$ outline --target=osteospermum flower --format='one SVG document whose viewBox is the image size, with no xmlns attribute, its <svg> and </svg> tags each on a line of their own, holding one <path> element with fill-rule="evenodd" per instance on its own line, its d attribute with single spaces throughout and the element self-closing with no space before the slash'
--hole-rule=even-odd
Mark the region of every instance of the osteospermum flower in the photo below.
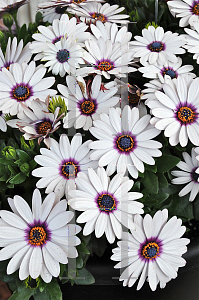
<svg viewBox="0 0 199 300">
<path fill-rule="evenodd" d="M 136 226 L 136 230 L 129 233 L 127 232 L 122 234 L 122 240 L 118 242 L 118 248 L 113 249 L 113 254 L 110 258 L 114 261 L 120 261 L 115 266 L 115 268 L 125 268 L 121 275 L 119 280 L 123 282 L 123 286 L 127 286 L 132 287 L 140 275 L 139 281 L 137 286 L 137 290 L 140 290 L 147 278 L 151 290 L 155 291 L 159 282 L 161 289 L 165 287 L 167 282 L 177 277 L 177 271 L 179 267 L 185 266 L 186 262 L 181 256 L 187 251 L 186 245 L 191 241 L 186 238 L 180 238 L 186 230 L 186 226 L 181 226 L 182 220 L 174 216 L 168 222 L 168 210 L 164 208 L 164 210 L 156 212 L 153 218 L 148 214 L 143 218 L 139 215 L 134 216 L 134 221 Z"/>
<path fill-rule="evenodd" d="M 177 145 L 179 142 L 182 147 L 186 146 L 189 139 L 195 146 L 199 146 L 199 101 L 198 103 L 199 92 L 198 90 L 199 78 L 192 79 L 192 77 L 187 75 L 186 77 L 180 76 L 176 79 L 169 81 L 163 85 L 163 91 L 165 92 L 157 91 L 155 94 L 159 101 L 156 101 L 152 109 L 152 114 L 157 118 L 155 122 L 152 121 L 156 128 L 160 130 L 164 130 L 164 135 L 169 138 L 169 143 L 173 146 Z"/>
<path fill-rule="evenodd" d="M 17 44 L 17 39 L 18 38 L 14 37 L 11 44 L 11 38 L 9 37 L 6 49 L 5 57 L 0 47 L 0 71 L 1 71 L 3 67 L 9 69 L 9 66 L 13 63 L 17 62 L 20 64 L 24 63 L 22 62 L 28 63 L 30 60 L 32 55 L 30 50 L 29 47 L 30 43 L 28 43 L 23 49 L 23 40 L 20 41 L 18 45 Z"/>
<path fill-rule="evenodd" d="M 175 184 L 186 184 L 184 188 L 179 192 L 179 196 L 181 197 L 189 193 L 190 193 L 189 201 L 193 201 L 198 193 L 199 193 L 199 171 L 198 173 L 199 167 L 199 160 L 196 159 L 197 154 L 194 150 L 192 147 L 191 156 L 186 152 L 183 152 L 182 154 L 185 162 L 181 161 L 177 164 L 177 167 L 183 171 L 177 171 L 175 170 L 170 173 L 178 178 L 176 178 L 172 179 L 172 183 Z"/>
<path fill-rule="evenodd" d="M 68 8 L 67 11 L 72 14 L 77 14 L 75 15 L 80 16 L 80 20 L 82 21 L 89 22 L 94 22 L 98 20 L 104 23 L 106 22 L 117 23 L 126 24 L 130 21 L 124 19 L 130 18 L 129 17 L 129 15 L 121 14 L 119 13 L 121 12 L 126 8 L 122 7 L 119 8 L 119 5 L 111 5 L 107 3 L 106 2 L 103 6 L 101 3 L 94 2 L 93 2 L 83 5 L 74 5 Z"/>
<path fill-rule="evenodd" d="M 1 131 L 6 132 L 7 130 L 6 120 L 5 120 L 1 111 L 0 112 L 0 129 Z"/>
<path fill-rule="evenodd" d="M 58 191 L 61 199 L 64 194 L 68 197 L 68 190 L 72 184 L 74 186 L 74 180 L 79 172 L 86 172 L 89 166 L 90 167 L 96 168 L 97 166 L 96 162 L 91 162 L 88 155 L 90 155 L 88 145 L 92 140 L 88 140 L 82 144 L 82 138 L 81 134 L 77 133 L 73 137 L 70 144 L 67 135 L 62 134 L 60 137 L 59 143 L 53 139 L 51 139 L 50 144 L 50 150 L 41 147 L 40 151 L 41 155 L 38 155 L 34 158 L 37 163 L 43 167 L 33 170 L 32 175 L 41 178 L 36 185 L 39 188 L 46 188 L 45 192 L 50 193 L 53 191 L 58 194 Z"/>
<path fill-rule="evenodd" d="M 58 89 L 66 99 L 67 103 L 67 107 L 69 111 L 63 121 L 64 123 L 64 128 L 69 128 L 73 126 L 77 129 L 83 127 L 84 130 L 88 130 L 92 125 L 94 120 L 99 118 L 99 114 L 103 112 L 108 112 L 109 108 L 115 105 L 119 102 L 119 97 L 115 96 L 118 87 L 112 86 L 112 82 L 110 82 L 106 85 L 102 86 L 102 79 L 100 75 L 97 75 L 93 80 L 91 85 L 89 80 L 87 83 L 80 76 L 76 78 L 71 76 L 67 76 L 66 80 L 68 88 L 62 85 L 58 84 Z"/>
<path fill-rule="evenodd" d="M 175 54 L 182 54 L 186 52 L 182 47 L 185 43 L 184 38 L 176 33 L 172 33 L 170 30 L 164 33 L 164 29 L 159 26 L 156 28 L 153 26 L 149 26 L 147 30 L 145 27 L 142 31 L 142 36 L 135 36 L 135 41 L 130 42 L 131 48 L 129 48 L 135 52 L 134 57 L 140 57 L 140 61 L 144 66 L 147 61 L 149 64 L 153 64 L 157 62 L 158 64 L 162 65 L 168 62 L 177 63 L 178 59 Z"/>
<path fill-rule="evenodd" d="M 157 149 L 163 146 L 158 142 L 151 139 L 155 137 L 161 132 L 154 128 L 150 123 L 151 115 L 146 115 L 139 119 L 139 109 L 135 107 L 131 110 L 127 104 L 122 111 L 118 108 L 109 108 L 109 117 L 105 114 L 100 114 L 101 120 L 94 121 L 94 127 L 90 127 L 90 132 L 99 140 L 90 143 L 89 147 L 95 150 L 90 157 L 93 160 L 99 160 L 99 166 L 107 166 L 107 174 L 112 175 L 117 168 L 117 172 L 125 172 L 127 168 L 132 177 L 137 178 L 139 170 L 142 174 L 144 171 L 144 163 L 151 165 L 155 164 L 153 157 L 157 157 L 162 155 L 161 151 Z"/>
<path fill-rule="evenodd" d="M 80 4 L 84 4 L 90 2 L 105 2 L 102 0 L 51 0 L 49 1 L 43 1 L 43 2 L 38 4 L 38 7 L 41 8 L 47 8 L 60 5 L 64 7 L 65 6 L 71 5 L 72 4 L 76 4 L 76 5 Z"/>
<path fill-rule="evenodd" d="M 55 81 L 54 77 L 43 78 L 46 72 L 46 68 L 40 65 L 41 66 L 36 67 L 35 62 L 31 61 L 29 65 L 25 63 L 21 65 L 17 63 L 11 64 L 9 70 L 4 67 L 0 73 L 0 110 L 4 113 L 10 113 L 10 115 L 15 115 L 23 109 L 22 102 L 28 107 L 34 98 L 38 98 L 44 102 L 48 95 L 53 96 L 57 93 L 54 89 L 48 89 L 53 85 Z"/>
<path fill-rule="evenodd" d="M 132 58 L 134 52 L 130 51 L 127 43 L 121 44 L 119 41 L 114 43 L 109 39 L 107 40 L 100 36 L 95 42 L 92 38 L 84 42 L 88 51 L 83 51 L 83 58 L 87 64 L 92 65 L 87 67 L 83 67 L 77 70 L 76 74 L 79 75 L 85 76 L 92 73 L 96 73 L 102 75 L 107 79 L 110 79 L 110 75 L 114 75 L 118 77 L 126 77 L 126 73 L 135 72 L 137 69 L 127 66 L 132 63 L 133 63 Z"/>
<path fill-rule="evenodd" d="M 74 258 L 78 256 L 75 246 L 81 243 L 78 237 L 74 236 L 81 230 L 80 226 L 73 224 L 68 224 L 75 214 L 70 211 L 66 211 L 67 204 L 66 200 L 62 200 L 55 205 L 55 193 L 49 194 L 42 203 L 40 191 L 36 189 L 33 193 L 32 200 L 32 212 L 26 201 L 18 195 L 14 196 L 14 199 L 8 198 L 8 201 L 13 212 L 2 210 L 0 212 L 1 221 L 0 232 L 0 246 L 5 248 L 0 250 L 0 261 L 10 259 L 7 268 L 7 275 L 11 274 L 19 269 L 19 280 L 25 280 L 29 275 L 34 279 L 40 276 L 44 282 L 49 283 L 53 277 L 58 277 L 60 273 L 60 264 L 68 264 L 68 257 Z"/>
<path fill-rule="evenodd" d="M 186 65 L 182 66 L 182 59 L 178 57 L 178 61 L 175 63 L 171 63 L 171 62 L 163 64 L 164 65 L 154 64 L 152 65 L 148 63 L 146 63 L 144 67 L 140 67 L 138 70 L 142 73 L 143 73 L 143 77 L 152 78 L 157 78 L 161 77 L 161 79 L 166 75 L 170 76 L 172 80 L 173 79 L 178 77 L 178 75 L 186 75 L 188 74 L 193 76 L 191 77 L 195 77 L 195 74 L 189 72 L 193 70 L 193 66 L 191 65 Z"/>
<path fill-rule="evenodd" d="M 23 5 L 29 2 L 29 0 L 1 0 L 0 7 L 0 13 L 1 11 L 5 12 L 9 12 L 13 10 L 16 10 Z"/>
<path fill-rule="evenodd" d="M 192 58 L 197 60 L 197 64 L 199 64 L 199 31 L 199 23 L 195 24 L 195 30 L 193 30 L 186 28 L 184 29 L 187 34 L 185 37 L 186 43 L 187 44 L 183 47 L 189 50 L 187 51 L 194 54 Z"/>
<path fill-rule="evenodd" d="M 61 122 L 59 121 L 63 116 L 63 114 L 58 117 L 59 111 L 59 107 L 57 107 L 54 113 L 50 113 L 48 109 L 49 101 L 49 97 L 47 97 L 45 103 L 44 103 L 38 99 L 33 100 L 31 103 L 31 109 L 22 104 L 23 106 L 23 110 L 18 116 L 19 119 L 13 120 L 8 121 L 7 124 L 12 127 L 18 128 L 24 133 L 23 135 L 26 140 L 34 139 L 38 138 L 38 145 L 43 141 L 49 149 L 51 140 L 49 137 L 49 135 L 57 130 L 60 126 Z"/>
<path fill-rule="evenodd" d="M 47 61 L 44 66 L 49 68 L 48 72 L 52 70 L 52 73 L 56 75 L 59 74 L 62 78 L 66 73 L 71 74 L 75 74 L 76 70 L 76 68 L 80 68 L 79 63 L 84 63 L 84 60 L 82 59 L 83 51 L 82 47 L 75 42 L 74 38 L 71 37 L 67 39 L 64 37 L 59 41 L 54 44 L 50 43 L 46 43 L 46 46 L 42 54 L 42 61 Z"/>
<path fill-rule="evenodd" d="M 85 211 L 77 218 L 77 222 L 82 223 L 86 223 L 83 230 L 83 235 L 88 235 L 95 230 L 96 237 L 99 238 L 105 233 L 106 236 L 109 243 L 113 243 L 116 237 L 120 239 L 122 234 L 122 225 L 133 230 L 135 229 L 133 222 L 132 215 L 137 213 L 142 215 L 143 211 L 143 204 L 134 200 L 141 198 L 143 196 L 141 193 L 133 192 L 129 192 L 133 185 L 133 181 L 128 178 L 123 176 L 123 174 L 116 174 L 110 182 L 105 169 L 103 168 L 98 168 L 96 173 L 93 169 L 89 168 L 88 171 L 88 175 L 81 176 L 81 172 L 76 179 L 78 190 L 72 190 L 68 192 L 71 198 L 68 203 L 72 208 L 81 211 Z"/>
<path fill-rule="evenodd" d="M 53 22 L 52 27 L 51 25 L 47 27 L 43 26 L 38 26 L 38 31 L 41 33 L 36 33 L 31 36 L 37 41 L 33 41 L 29 47 L 32 49 L 32 53 L 37 53 L 36 58 L 35 56 L 34 60 L 40 59 L 42 58 L 42 54 L 44 50 L 46 47 L 47 43 L 51 43 L 54 44 L 59 41 L 64 37 L 69 38 L 69 37 L 73 37 L 77 41 L 79 45 L 83 45 L 84 47 L 84 41 L 91 36 L 89 32 L 85 32 L 88 27 L 84 22 L 77 24 L 77 19 L 74 17 L 70 19 L 69 18 L 67 14 L 63 14 L 60 20 L 56 19 Z"/>
<path fill-rule="evenodd" d="M 180 27 L 185 27 L 188 25 L 195 27 L 195 25 L 199 23 L 199 1 L 197 0 L 177 0 L 173 1 L 168 1 L 167 3 L 169 8 L 171 12 L 175 14 L 175 17 L 180 18 L 181 18 L 179 24 Z"/>
</svg>

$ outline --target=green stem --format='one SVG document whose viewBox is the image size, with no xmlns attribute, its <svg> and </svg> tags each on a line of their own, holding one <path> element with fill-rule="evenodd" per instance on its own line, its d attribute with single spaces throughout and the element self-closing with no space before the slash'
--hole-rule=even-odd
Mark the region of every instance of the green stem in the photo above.
<svg viewBox="0 0 199 300">
<path fill-rule="evenodd" d="M 12 13 L 12 15 L 14 19 L 16 27 L 17 33 L 19 32 L 19 28 L 17 20 L 17 11 L 16 11 Z"/>
</svg>

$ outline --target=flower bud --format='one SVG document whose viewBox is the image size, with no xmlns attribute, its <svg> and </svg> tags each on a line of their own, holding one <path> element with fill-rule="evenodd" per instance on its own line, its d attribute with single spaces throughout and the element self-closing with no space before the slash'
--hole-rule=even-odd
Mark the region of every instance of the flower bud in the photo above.
<svg viewBox="0 0 199 300">
<path fill-rule="evenodd" d="M 12 16 L 8 13 L 5 13 L 3 16 L 3 22 L 6 27 L 11 28 L 11 27 L 13 24 L 13 20 Z"/>
<path fill-rule="evenodd" d="M 15 148 L 12 147 L 12 146 L 8 146 L 6 147 L 2 150 L 2 154 L 8 159 L 17 159 L 16 151 Z"/>
</svg>

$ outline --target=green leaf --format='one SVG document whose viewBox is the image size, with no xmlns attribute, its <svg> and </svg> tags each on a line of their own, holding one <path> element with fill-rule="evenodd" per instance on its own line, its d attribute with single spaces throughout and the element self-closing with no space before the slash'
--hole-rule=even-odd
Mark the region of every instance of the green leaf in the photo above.
<svg viewBox="0 0 199 300">
<path fill-rule="evenodd" d="M 78 271 L 78 277 L 73 281 L 78 285 L 89 285 L 95 283 L 95 278 L 93 276 L 87 269 L 84 268 Z"/>
<path fill-rule="evenodd" d="M 43 20 L 42 15 L 42 13 L 41 12 L 37 12 L 36 16 L 35 17 L 35 22 L 38 24 Z"/>
<path fill-rule="evenodd" d="M 46 287 L 46 292 L 47 290 L 50 296 L 51 300 L 62 300 L 62 293 L 59 285 L 56 279 L 53 279 Z"/>
<path fill-rule="evenodd" d="M 13 160 L 8 160 L 5 158 L 0 158 L 0 164 L 11 166 L 15 166 L 15 165 Z"/>
<path fill-rule="evenodd" d="M 183 197 L 179 197 L 177 194 L 174 198 L 174 201 L 178 203 L 177 204 L 176 208 L 175 213 L 177 216 L 186 218 L 187 220 L 194 219 L 193 210 L 193 206 L 191 202 L 189 200 L 189 194 Z"/>
<path fill-rule="evenodd" d="M 31 296 L 35 293 L 35 290 L 30 290 L 32 289 L 26 288 L 24 285 L 24 289 L 23 289 L 20 291 L 15 291 L 9 299 L 10 300 L 29 300 Z"/>
<path fill-rule="evenodd" d="M 20 173 L 18 174 L 11 179 L 10 182 L 12 184 L 19 184 L 25 181 L 26 177 L 27 177 L 26 174 L 22 173 Z"/>
<path fill-rule="evenodd" d="M 81 256 L 79 255 L 76 259 L 76 268 L 79 269 L 83 268 L 83 260 Z"/>
<path fill-rule="evenodd" d="M 34 300 L 49 300 L 49 294 L 45 292 L 47 291 L 42 292 L 38 291 L 36 292 L 38 293 L 34 294 Z"/>
<path fill-rule="evenodd" d="M 24 24 L 20 29 L 18 35 L 18 41 L 20 41 L 21 39 L 25 39 L 24 38 L 27 34 L 26 24 Z"/>
<path fill-rule="evenodd" d="M 144 174 L 144 179 L 143 177 L 142 182 L 146 189 L 152 194 L 157 194 L 158 192 L 159 185 L 158 182 L 158 177 L 153 173 L 147 170 L 146 170 Z"/>
<path fill-rule="evenodd" d="M 33 160 L 31 160 L 29 164 L 30 169 L 31 171 L 37 166 L 37 162 Z"/>
<path fill-rule="evenodd" d="M 84 241 L 79 245 L 77 247 L 78 252 L 81 252 L 86 254 L 90 254 L 90 253 L 86 247 Z"/>
<path fill-rule="evenodd" d="M 60 262 L 60 272 L 59 277 L 62 277 L 64 272 L 66 268 L 66 265 L 65 264 L 61 264 Z"/>
<path fill-rule="evenodd" d="M 140 192 L 140 181 L 137 181 L 133 186 L 131 190 L 133 192 Z"/>
<path fill-rule="evenodd" d="M 193 203 L 194 216 L 194 219 L 197 221 L 199 221 L 199 196 L 198 194 Z"/>
<path fill-rule="evenodd" d="M 158 173 L 157 174 L 158 178 L 159 186 L 160 189 L 167 188 L 169 184 L 168 183 L 168 182 L 164 174 Z"/>
<path fill-rule="evenodd" d="M 161 173 L 167 172 L 177 165 L 180 161 L 180 158 L 179 158 L 175 156 L 167 155 L 162 155 L 162 156 L 158 158 L 156 163 L 157 167 L 157 171 Z"/>
<path fill-rule="evenodd" d="M 16 149 L 16 152 L 19 158 L 22 162 L 26 162 L 26 163 L 30 162 L 31 158 L 30 157 L 25 151 L 18 149 Z"/>
<path fill-rule="evenodd" d="M 155 165 L 151 165 L 145 164 L 145 170 L 148 170 L 154 173 L 158 172 L 157 171 L 157 166 Z"/>
<path fill-rule="evenodd" d="M 160 192 L 157 194 L 151 195 L 146 198 L 144 202 L 145 205 L 156 204 L 160 205 L 161 204 L 169 197 L 169 194 L 167 193 Z"/>
</svg>

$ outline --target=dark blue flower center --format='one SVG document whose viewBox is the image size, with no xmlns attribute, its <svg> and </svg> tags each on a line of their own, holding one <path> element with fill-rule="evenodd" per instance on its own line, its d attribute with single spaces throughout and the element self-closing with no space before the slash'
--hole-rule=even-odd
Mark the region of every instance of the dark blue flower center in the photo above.
<svg viewBox="0 0 199 300">
<path fill-rule="evenodd" d="M 116 209 L 116 204 L 115 200 L 112 195 L 108 194 L 102 194 L 102 195 L 98 197 L 97 202 L 98 206 L 100 210 L 101 211 L 110 212 Z"/>
<path fill-rule="evenodd" d="M 67 161 L 69 162 L 64 163 L 61 168 L 61 174 L 67 179 L 73 178 L 76 177 L 79 170 L 78 171 L 78 166 L 73 163 L 75 162 L 71 161 Z"/>
<path fill-rule="evenodd" d="M 58 14 L 64 14 L 66 10 L 66 7 L 62 7 L 58 6 L 55 8 L 55 12 Z"/>
<path fill-rule="evenodd" d="M 162 72 L 163 77 L 165 75 L 169 75 L 173 80 L 173 78 L 177 78 L 178 77 L 176 72 L 171 68 L 167 67 L 169 68 L 164 68 L 164 70 Z"/>
<path fill-rule="evenodd" d="M 192 8 L 192 10 L 193 14 L 198 15 L 199 15 L 199 3 L 197 3 L 194 1 L 195 4 Z"/>
<path fill-rule="evenodd" d="M 152 259 L 157 257 L 159 252 L 159 245 L 155 242 L 150 242 L 148 243 L 143 247 L 142 252 L 142 256 L 146 259 Z"/>
<path fill-rule="evenodd" d="M 134 146 L 134 142 L 133 138 L 129 135 L 122 135 L 117 138 L 116 143 L 118 149 L 123 152 L 128 152 L 132 150 Z"/>
<path fill-rule="evenodd" d="M 197 168 L 194 168 L 191 173 L 191 177 L 192 179 L 195 183 L 199 183 L 198 181 L 199 177 L 199 174 L 198 174 L 195 172 Z"/>
<path fill-rule="evenodd" d="M 95 101 L 93 101 L 89 99 L 84 99 L 84 100 L 80 105 L 80 110 L 82 114 L 87 115 L 92 115 L 94 112 L 95 114 L 95 112 L 97 108 Z"/>
<path fill-rule="evenodd" d="M 57 54 L 57 60 L 61 63 L 67 62 L 69 58 L 69 51 L 66 49 L 61 49 L 63 50 L 59 50 L 59 52 Z"/>
<path fill-rule="evenodd" d="M 17 99 L 19 101 L 23 101 L 27 100 L 27 97 L 28 99 L 31 93 L 29 88 L 28 87 L 21 84 L 22 85 L 17 85 L 17 87 L 13 89 L 12 94 L 13 94 L 13 98 Z"/>
<path fill-rule="evenodd" d="M 153 52 L 159 52 L 163 50 L 165 49 L 163 48 L 165 48 L 163 43 L 158 41 L 154 41 L 156 42 L 152 42 L 152 43 L 148 45 L 148 49 Z"/>
</svg>

